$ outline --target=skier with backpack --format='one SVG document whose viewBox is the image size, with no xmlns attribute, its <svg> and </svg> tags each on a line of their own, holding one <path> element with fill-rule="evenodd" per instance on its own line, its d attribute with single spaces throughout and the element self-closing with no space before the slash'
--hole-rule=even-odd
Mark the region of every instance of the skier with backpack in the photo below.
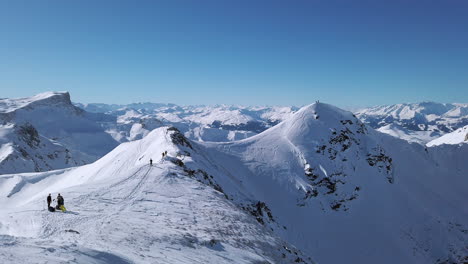
<svg viewBox="0 0 468 264">
<path fill-rule="evenodd" d="M 64 206 L 64 200 L 63 196 L 61 196 L 60 192 L 57 197 L 57 204 L 56 209 L 60 209 L 63 212 L 67 211 L 66 210 Z"/>
</svg>

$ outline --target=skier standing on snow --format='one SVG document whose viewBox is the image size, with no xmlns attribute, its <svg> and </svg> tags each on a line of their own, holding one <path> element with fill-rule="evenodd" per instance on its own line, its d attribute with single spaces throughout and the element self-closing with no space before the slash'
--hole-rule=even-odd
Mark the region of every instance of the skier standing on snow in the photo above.
<svg viewBox="0 0 468 264">
<path fill-rule="evenodd" d="M 49 208 L 52 201 L 51 194 L 49 193 L 48 197 L 47 195 L 47 200 L 48 208 Z"/>
<path fill-rule="evenodd" d="M 57 209 L 61 209 L 59 208 L 64 205 L 64 199 L 60 194 L 60 192 L 57 197 Z"/>
<path fill-rule="evenodd" d="M 150 158 L 150 166 L 152 166 L 153 162 L 152 158 L 151 160 Z"/>
</svg>

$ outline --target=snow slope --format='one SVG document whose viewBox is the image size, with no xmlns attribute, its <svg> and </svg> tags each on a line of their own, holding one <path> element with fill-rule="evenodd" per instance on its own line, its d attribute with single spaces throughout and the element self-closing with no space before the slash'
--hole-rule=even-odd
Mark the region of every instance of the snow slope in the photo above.
<svg viewBox="0 0 468 264">
<path fill-rule="evenodd" d="M 192 150 L 191 144 L 176 129 L 158 128 L 141 140 L 122 144 L 95 163 L 75 168 L 41 173 L 0 176 L 0 212 L 0 254 L 3 263 L 14 263 L 29 262 L 34 259 L 41 263 L 51 262 L 108 263 L 312 263 L 312 261 L 257 222 L 253 216 L 229 200 L 225 195 L 195 176 L 189 174 L 180 165 L 182 154 Z M 45 196 L 49 193 L 63 193 L 69 213 L 50 213 L 43 209 Z M 169 152 L 164 160 L 158 158 L 164 150 Z M 156 162 L 152 167 L 147 163 L 151 157 Z M 191 158 L 187 156 L 183 158 L 186 163 Z"/>
<path fill-rule="evenodd" d="M 443 144 L 455 144 L 468 143 L 468 125 L 467 125 L 453 132 L 444 135 L 427 143 L 427 146 L 431 147 L 432 146 L 437 146 Z"/>
<path fill-rule="evenodd" d="M 320 103 L 303 108 L 291 118 L 260 134 L 241 141 L 229 143 L 205 143 L 211 162 L 223 167 L 215 175 L 227 174 L 239 180 L 240 189 L 236 193 L 248 193 L 252 200 L 259 200 L 265 203 L 272 216 L 267 224 L 284 239 L 322 263 L 431 263 L 460 262 L 468 257 L 465 249 L 468 241 L 466 221 L 468 212 L 463 205 L 468 198 L 466 190 L 468 165 L 464 160 L 468 153 L 468 146 L 455 146 L 425 150 L 423 146 L 406 142 L 374 131 L 368 128 L 350 113 L 325 104 Z"/>
<path fill-rule="evenodd" d="M 409 103 L 384 106 L 379 106 L 362 109 L 356 112 L 357 117 L 367 124 L 376 129 L 380 129 L 382 132 L 410 141 L 424 144 L 446 133 L 451 132 L 468 124 L 468 105 L 456 103 L 450 104 L 446 104 L 431 102 L 423 102 L 421 103 Z M 394 128 L 388 129 L 388 125 L 403 127 L 396 134 Z"/>
<path fill-rule="evenodd" d="M 5 99 L 0 99 L 0 128 L 1 132 L 0 139 L 1 146 L 0 165 L 0 173 L 16 172 L 39 171 L 75 166 L 91 162 L 99 158 L 117 146 L 117 142 L 97 123 L 96 119 L 102 120 L 102 115 L 88 113 L 72 105 L 69 94 L 65 92 L 47 92 L 29 98 Z"/>
<path fill-rule="evenodd" d="M 441 132 L 427 131 L 416 131 L 407 129 L 399 125 L 392 123 L 381 127 L 375 130 L 387 134 L 391 136 L 405 140 L 411 143 L 417 143 L 423 145 L 428 142 L 441 136 Z"/>
</svg>

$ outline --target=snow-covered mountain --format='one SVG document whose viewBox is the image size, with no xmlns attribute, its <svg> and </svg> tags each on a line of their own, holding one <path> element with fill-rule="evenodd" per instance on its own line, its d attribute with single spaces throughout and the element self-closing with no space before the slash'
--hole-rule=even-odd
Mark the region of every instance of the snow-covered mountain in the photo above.
<svg viewBox="0 0 468 264">
<path fill-rule="evenodd" d="M 457 144 L 468 143 L 468 125 L 461 128 L 460 128 L 453 132 L 444 135 L 439 138 L 433 140 L 426 144 L 430 147 L 432 146 L 436 146 L 444 144 Z"/>
<path fill-rule="evenodd" d="M 29 172 L 63 168 L 90 163 L 103 156 L 120 143 L 140 139 L 144 137 L 156 128 L 164 126 L 175 126 L 189 138 L 200 141 L 231 141 L 247 138 L 257 134 L 292 115 L 296 108 L 292 107 L 252 107 L 218 106 L 213 107 L 201 106 L 179 106 L 172 104 L 140 103 L 125 105 L 87 104 L 71 104 L 69 92 L 46 92 L 28 98 L 6 99 L 0 99 L 0 174 L 16 172 Z M 25 141 L 24 136 L 19 135 L 21 127 L 28 127 L 33 136 L 38 138 L 38 143 L 33 145 Z"/>
<path fill-rule="evenodd" d="M 86 104 L 75 103 L 75 105 L 89 112 L 104 113 L 117 117 L 117 123 L 105 123 L 104 126 L 113 137 L 120 142 L 124 142 L 140 138 L 132 136 L 133 129 L 139 131 L 142 124 L 144 131 L 138 134 L 143 136 L 153 129 L 165 125 L 175 126 L 189 138 L 199 141 L 211 141 L 220 142 L 237 140 L 246 138 L 259 133 L 280 122 L 291 116 L 298 109 L 294 107 L 261 107 L 227 106 L 223 105 L 215 106 L 179 106 L 171 104 L 144 103 L 124 105 Z M 137 128 L 133 127 L 137 124 Z"/>
<path fill-rule="evenodd" d="M 431 102 L 424 102 L 420 103 L 414 103 L 398 104 L 386 106 L 379 106 L 362 109 L 356 112 L 357 117 L 373 128 L 385 133 L 413 142 L 424 144 L 447 133 L 449 133 L 468 124 L 468 104 L 446 104 Z"/>
<path fill-rule="evenodd" d="M 54 169 L 71 167 L 86 164 L 87 158 L 79 153 L 72 153 L 64 146 L 57 142 L 41 136 L 35 128 L 31 124 L 27 123 L 20 125 L 16 125 L 9 123 L 0 127 L 0 174 L 9 173 L 14 173 L 28 171 L 46 171 Z"/>
<path fill-rule="evenodd" d="M 140 140 L 124 143 L 93 164 L 51 172 L 0 176 L 0 202 L 5 205 L 0 216 L 0 233 L 6 242 L 0 246 L 0 254 L 10 263 L 41 255 L 51 261 L 67 261 L 73 259 L 89 262 L 109 261 L 160 263 L 312 263 L 312 258 L 320 263 L 460 263 L 466 260 L 467 220 L 468 212 L 465 207 L 468 165 L 465 158 L 468 153 L 468 144 L 435 146 L 428 148 L 377 132 L 365 125 L 351 113 L 323 103 L 304 107 L 281 123 L 247 139 L 225 143 L 191 141 L 175 128 L 160 127 Z M 64 193 L 70 214 L 50 213 L 41 209 L 46 193 Z M 153 168 L 147 164 L 150 158 L 155 162 Z M 160 154 L 168 150 L 167 158 Z M 22 254 L 7 254 L 21 250 Z"/>
<path fill-rule="evenodd" d="M 36 259 L 44 262 L 111 263 L 314 263 L 311 259 L 258 222 L 251 211 L 242 209 L 225 196 L 213 180 L 212 176 L 203 171 L 189 171 L 183 164 L 191 158 L 187 155 L 196 147 L 175 129 L 158 128 L 141 140 L 124 143 L 95 163 L 76 168 L 43 173 L 0 176 L 0 212 L 0 254 L 3 263 L 24 263 Z M 44 205 L 44 197 L 49 193 L 61 192 L 64 196 L 69 213 L 51 213 L 41 209 Z M 163 160 L 158 158 L 163 151 L 168 151 L 168 156 Z M 148 165 L 149 158 L 155 159 L 153 166 Z"/>
<path fill-rule="evenodd" d="M 85 164 L 96 160 L 112 150 L 119 143 L 106 133 L 98 121 L 114 118 L 100 114 L 88 113 L 73 105 L 70 100 L 70 95 L 66 92 L 46 92 L 29 98 L 9 99 L 0 99 L 0 173 L 38 171 L 62 168 Z"/>
<path fill-rule="evenodd" d="M 422 145 L 413 144 L 376 132 L 368 128 L 350 113 L 325 104 L 318 104 L 302 108 L 291 118 L 259 135 L 241 141 L 230 143 L 207 144 L 207 148 L 216 150 L 210 157 L 214 164 L 222 164 L 222 170 L 228 171 L 232 177 L 238 178 L 246 192 L 265 203 L 272 215 L 270 225 L 284 239 L 315 258 L 318 262 L 333 263 L 434 263 L 446 261 L 459 263 L 467 254 L 463 248 L 467 241 L 466 224 L 467 210 L 462 206 L 468 197 L 466 192 L 468 164 L 464 161 L 468 151 L 468 146 L 447 146 L 443 148 L 430 148 L 427 152 Z"/>
</svg>

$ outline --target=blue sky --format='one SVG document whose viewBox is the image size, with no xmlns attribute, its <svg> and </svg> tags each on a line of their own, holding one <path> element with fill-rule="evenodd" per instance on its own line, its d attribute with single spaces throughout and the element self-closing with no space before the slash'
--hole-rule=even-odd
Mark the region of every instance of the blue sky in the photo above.
<svg viewBox="0 0 468 264">
<path fill-rule="evenodd" d="M 315 0 L 301 1 L 226 1 L 179 0 L 165 1 L 16 1 L 0 1 L 0 97 L 22 97 L 49 90 L 70 91 L 74 101 L 81 102 L 127 103 L 140 101 L 167 102 L 182 104 L 304 105 L 319 99 L 342 107 L 425 101 L 450 102 L 468 102 L 468 2 L 463 0 L 431 1 L 358 1 Z"/>
</svg>

